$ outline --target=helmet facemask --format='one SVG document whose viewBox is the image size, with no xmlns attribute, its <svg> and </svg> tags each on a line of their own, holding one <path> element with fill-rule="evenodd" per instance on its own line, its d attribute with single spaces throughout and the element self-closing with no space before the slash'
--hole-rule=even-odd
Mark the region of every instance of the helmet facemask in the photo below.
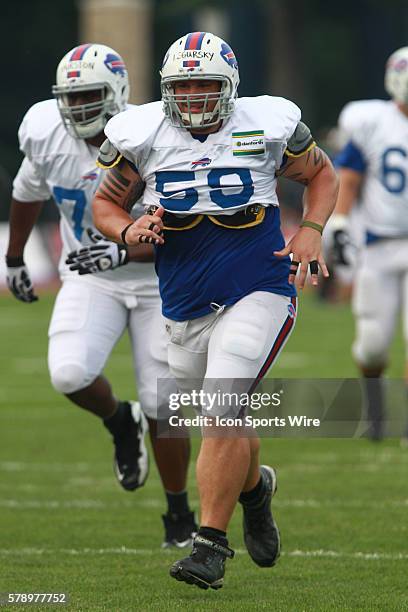
<svg viewBox="0 0 408 612">
<path fill-rule="evenodd" d="M 106 83 L 74 86 L 53 86 L 53 93 L 56 98 L 61 116 L 65 127 L 69 134 L 74 137 L 83 139 L 92 137 L 102 132 L 109 118 L 118 112 L 114 103 L 114 93 Z M 90 91 L 100 93 L 100 99 L 92 102 L 76 105 L 70 104 L 69 97 L 70 94 L 77 94 Z"/>
<path fill-rule="evenodd" d="M 181 81 L 197 80 L 201 78 L 198 75 L 190 76 L 184 77 L 171 77 L 162 80 L 161 88 L 165 114 L 168 118 L 174 127 L 189 128 L 204 128 L 218 124 L 220 120 L 224 119 L 230 116 L 233 110 L 234 104 L 232 97 L 232 84 L 228 78 L 210 75 L 205 75 L 200 79 L 220 82 L 220 91 L 211 93 L 177 94 L 174 93 L 174 83 Z M 198 103 L 202 104 L 202 108 L 201 112 L 194 112 L 193 106 Z M 187 110 L 183 111 L 179 108 L 180 102 L 187 106 Z M 214 100 L 217 102 L 211 111 L 209 108 Z"/>
</svg>

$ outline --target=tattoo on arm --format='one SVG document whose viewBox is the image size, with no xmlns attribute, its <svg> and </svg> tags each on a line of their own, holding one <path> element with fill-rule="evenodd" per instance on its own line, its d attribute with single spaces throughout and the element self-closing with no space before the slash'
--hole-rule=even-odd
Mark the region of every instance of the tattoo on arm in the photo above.
<svg viewBox="0 0 408 612">
<path fill-rule="evenodd" d="M 125 210 L 129 213 L 135 203 L 143 193 L 144 187 L 144 182 L 136 173 L 132 171 L 132 179 L 127 178 L 124 174 L 118 167 L 114 167 L 107 172 L 101 184 L 98 189 L 99 193 L 105 198 L 113 202 Z"/>
<path fill-rule="evenodd" d="M 327 159 L 327 155 L 317 146 L 312 148 L 303 156 L 296 158 L 289 158 L 284 166 L 276 172 L 277 176 L 283 176 L 288 179 L 293 180 L 307 186 L 312 178 L 326 165 Z"/>
</svg>

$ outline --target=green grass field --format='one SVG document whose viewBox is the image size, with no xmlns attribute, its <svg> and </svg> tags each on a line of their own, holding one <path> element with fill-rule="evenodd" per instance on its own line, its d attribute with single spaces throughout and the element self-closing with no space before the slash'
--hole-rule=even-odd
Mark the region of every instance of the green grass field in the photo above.
<svg viewBox="0 0 408 612">
<path fill-rule="evenodd" d="M 234 515 L 229 533 L 231 546 L 237 550 L 236 558 L 228 563 L 225 586 L 221 591 L 202 591 L 168 578 L 168 567 L 180 554 L 161 550 L 162 529 L 160 515 L 165 509 L 159 478 L 153 465 L 145 488 L 132 494 L 122 491 L 114 479 L 111 466 L 112 444 L 96 418 L 71 405 L 50 387 L 46 365 L 47 327 L 54 296 L 42 295 L 38 304 L 24 305 L 5 295 L 0 295 L 1 356 L 0 429 L 0 592 L 68 592 L 71 601 L 64 609 L 79 611 L 188 610 L 218 611 L 229 610 L 323 611 L 336 610 L 408 610 L 408 495 L 407 490 L 408 450 L 401 448 L 398 440 L 389 440 L 376 445 L 366 440 L 341 440 L 263 439 L 262 461 L 278 467 L 279 489 L 274 505 L 283 540 L 282 558 L 274 569 L 257 569 L 244 550 L 239 507 Z M 349 352 L 354 328 L 348 306 L 322 306 L 309 295 L 303 297 L 297 327 L 273 374 L 280 377 L 337 377 L 356 376 Z M 120 398 L 135 397 L 127 339 L 123 339 L 111 357 L 107 372 Z M 402 377 L 404 360 L 402 341 L 398 338 L 393 347 L 391 376 Z M 198 504 L 193 469 L 190 472 L 190 494 L 195 510 Z M 194 457 L 199 444 L 194 439 Z M 19 609 L 11 605 L 2 609 Z"/>
</svg>

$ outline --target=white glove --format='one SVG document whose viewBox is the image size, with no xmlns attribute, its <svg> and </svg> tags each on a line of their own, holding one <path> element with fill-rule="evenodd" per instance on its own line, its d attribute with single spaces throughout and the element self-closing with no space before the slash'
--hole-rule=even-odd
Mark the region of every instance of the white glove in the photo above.
<svg viewBox="0 0 408 612">
<path fill-rule="evenodd" d="M 129 260 L 127 246 L 121 245 L 108 241 L 102 236 L 93 232 L 90 228 L 87 232 L 90 239 L 94 244 L 69 253 L 65 262 L 71 271 L 78 271 L 79 275 L 96 273 L 114 269 L 120 266 L 127 264 Z"/>
<path fill-rule="evenodd" d="M 23 257 L 10 257 L 6 256 L 7 274 L 7 284 L 9 289 L 18 300 L 28 303 L 30 303 L 38 300 L 38 296 L 34 294 L 33 286 L 29 274 L 28 270 L 24 262 Z"/>
</svg>

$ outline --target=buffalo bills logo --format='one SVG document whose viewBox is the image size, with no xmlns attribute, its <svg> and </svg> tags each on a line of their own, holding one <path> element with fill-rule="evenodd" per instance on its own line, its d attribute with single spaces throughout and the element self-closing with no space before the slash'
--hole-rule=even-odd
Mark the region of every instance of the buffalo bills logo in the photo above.
<svg viewBox="0 0 408 612">
<path fill-rule="evenodd" d="M 238 66 L 236 58 L 234 53 L 230 47 L 226 43 L 222 43 L 221 50 L 220 54 L 223 59 L 232 67 L 238 70 Z"/>
<path fill-rule="evenodd" d="M 293 304 L 291 302 L 287 307 L 288 309 L 289 317 L 293 319 L 296 317 L 296 310 Z"/>
<path fill-rule="evenodd" d="M 115 74 L 119 74 L 125 77 L 126 69 L 125 65 L 123 61 L 119 56 L 112 54 L 108 54 L 105 59 L 104 63 L 111 72 Z"/>
<path fill-rule="evenodd" d="M 95 172 L 90 172 L 90 173 L 83 175 L 82 178 L 84 180 L 90 180 L 92 181 L 97 179 L 98 178 L 98 174 Z"/>
<path fill-rule="evenodd" d="M 212 160 L 210 158 L 206 157 L 205 157 L 191 163 L 191 167 L 194 169 L 200 166 L 204 167 L 209 166 Z"/>
<path fill-rule="evenodd" d="M 397 72 L 402 72 L 406 70 L 408 65 L 408 63 L 406 59 L 405 58 L 401 58 L 391 65 L 391 68 Z"/>
</svg>

